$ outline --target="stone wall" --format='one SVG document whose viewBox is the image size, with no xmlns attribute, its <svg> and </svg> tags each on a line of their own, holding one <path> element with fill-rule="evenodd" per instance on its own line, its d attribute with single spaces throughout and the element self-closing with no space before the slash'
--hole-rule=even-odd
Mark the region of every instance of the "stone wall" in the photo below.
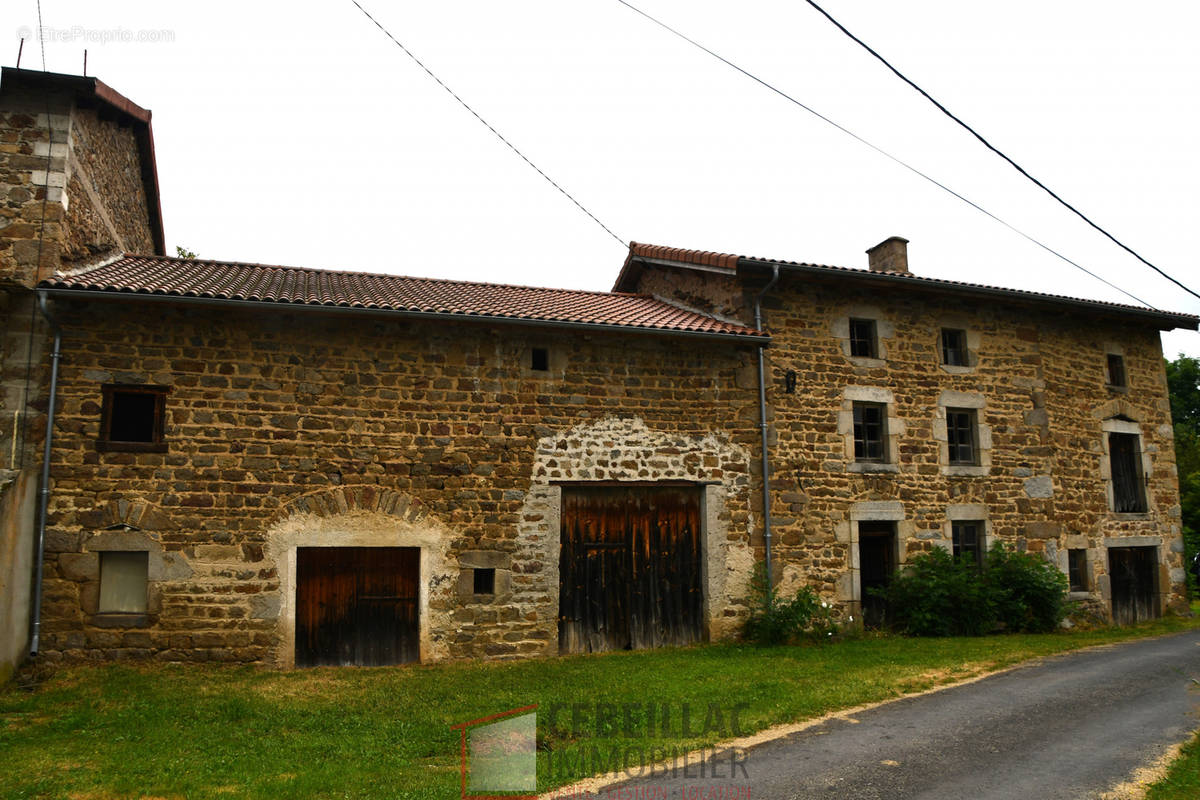
<svg viewBox="0 0 1200 800">
<path fill-rule="evenodd" d="M 1168 399 L 1158 330 L 1093 316 L 1025 308 L 1018 305 L 949 297 L 890 285 L 888 291 L 867 294 L 854 285 L 810 277 L 786 277 L 766 301 L 767 325 L 774 339 L 769 356 L 775 550 L 784 584 L 809 583 L 852 612 L 858 599 L 856 522 L 869 519 L 897 521 L 901 560 L 934 546 L 949 547 L 951 519 L 984 519 L 989 543 L 1000 540 L 1023 550 L 1042 552 L 1066 572 L 1068 548 L 1088 550 L 1089 591 L 1076 598 L 1099 609 L 1108 609 L 1107 546 L 1157 546 L 1161 606 L 1185 608 L 1180 513 Z M 1119 415 L 1141 435 L 1150 508 L 1146 514 L 1116 514 L 1109 509 L 1106 424 Z M 887 403 L 891 464 L 854 464 L 851 411 L 855 399 Z M 746 318 L 751 311 L 732 308 L 730 279 L 716 279 L 707 301 L 697 295 L 704 287 L 680 270 L 648 269 L 641 283 L 668 297 L 678 285 L 677 300 Z M 980 466 L 958 467 L 947 464 L 945 408 L 976 408 L 979 425 Z M 847 338 L 850 317 L 876 319 L 879 338 L 879 358 L 851 357 Z M 971 362 L 963 367 L 941 365 L 939 334 L 942 327 L 966 329 Z M 1106 386 L 1106 354 L 1123 354 L 1129 387 Z M 794 395 L 784 391 L 787 372 L 797 375 Z M 742 297 L 750 298 L 758 287 L 748 286 Z"/>
<path fill-rule="evenodd" d="M 752 555 L 756 396 L 736 380 L 753 362 L 753 349 L 723 342 L 690 343 L 664 336 L 572 333 L 266 309 L 252 313 L 151 304 L 59 303 L 64 335 L 49 534 L 43 651 L 49 658 L 153 657 L 180 660 L 236 660 L 288 665 L 292 565 L 296 545 L 335 543 L 422 547 L 422 652 L 428 659 L 557 653 L 557 501 L 559 480 L 682 480 L 706 483 L 707 539 L 715 569 L 708 574 L 710 634 L 724 636 L 744 609 Z M 167 385 L 166 453 L 102 452 L 96 446 L 101 414 L 101 385 L 110 382 Z M 106 549 L 149 551 L 151 608 L 136 627 L 117 627 L 96 610 L 97 554 Z M 463 592 L 462 575 L 481 566 L 497 568 L 495 597 L 481 598 Z M 550 349 L 550 371 L 531 369 L 530 348 Z"/>
</svg>

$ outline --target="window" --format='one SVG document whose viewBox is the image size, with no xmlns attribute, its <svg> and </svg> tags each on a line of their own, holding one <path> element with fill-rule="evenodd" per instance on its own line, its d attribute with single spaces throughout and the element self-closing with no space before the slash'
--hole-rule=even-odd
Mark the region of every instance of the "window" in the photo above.
<svg viewBox="0 0 1200 800">
<path fill-rule="evenodd" d="M 1068 549 L 1068 571 L 1070 592 L 1088 592 L 1087 569 L 1087 551 L 1083 549 Z"/>
<path fill-rule="evenodd" d="M 956 561 L 965 561 L 972 564 L 982 569 L 985 553 L 985 525 L 983 521 L 953 521 L 952 526 L 952 538 L 953 556 Z"/>
<path fill-rule="evenodd" d="M 941 332 L 942 360 L 945 365 L 954 366 L 969 366 L 966 336 L 966 331 L 958 329 L 943 328 Z"/>
<path fill-rule="evenodd" d="M 147 609 L 148 551 L 126 552 L 114 551 L 100 553 L 100 586 L 98 608 L 98 613 L 123 613 L 144 614 Z"/>
<path fill-rule="evenodd" d="M 103 450 L 121 450 L 165 452 L 167 447 L 163 437 L 165 401 L 168 388 L 163 386 L 109 384 L 102 387 L 103 397 L 101 429 L 98 447 Z"/>
<path fill-rule="evenodd" d="M 853 406 L 853 427 L 855 460 L 862 462 L 885 462 L 887 458 L 886 437 L 886 408 L 885 404 L 856 402 Z"/>
<path fill-rule="evenodd" d="M 1127 387 L 1127 382 L 1123 358 L 1123 356 L 1116 354 L 1107 354 L 1107 381 L 1109 386 L 1118 387 Z"/>
<path fill-rule="evenodd" d="M 495 593 L 495 574 L 496 570 L 493 568 L 475 568 L 473 571 L 473 590 L 474 594 L 491 595 Z"/>
<path fill-rule="evenodd" d="M 850 355 L 855 357 L 878 358 L 876 321 L 868 319 L 860 319 L 850 318 L 849 323 Z"/>
<path fill-rule="evenodd" d="M 549 371 L 549 354 L 547 348 L 534 347 L 531 351 L 531 369 L 535 371 Z"/>
<path fill-rule="evenodd" d="M 976 413 L 975 409 L 946 408 L 947 439 L 949 454 L 949 465 L 977 465 L 978 461 Z"/>
<path fill-rule="evenodd" d="M 1148 511 L 1142 478 L 1140 445 L 1138 434 L 1113 432 L 1108 434 L 1110 464 L 1113 493 L 1113 510 L 1122 513 L 1134 513 Z"/>
</svg>

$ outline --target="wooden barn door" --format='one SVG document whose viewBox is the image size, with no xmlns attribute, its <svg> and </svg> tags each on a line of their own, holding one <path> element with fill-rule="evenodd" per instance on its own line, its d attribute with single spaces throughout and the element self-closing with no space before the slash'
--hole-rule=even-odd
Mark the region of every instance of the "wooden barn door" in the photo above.
<svg viewBox="0 0 1200 800">
<path fill-rule="evenodd" d="M 697 642 L 703 637 L 700 524 L 701 490 L 697 487 L 608 487 L 562 489 L 559 640 L 562 653 L 595 652 Z"/>
<path fill-rule="evenodd" d="M 1152 547 L 1109 547 L 1108 552 L 1113 619 L 1116 624 L 1129 624 L 1158 617 L 1159 611 L 1156 583 L 1157 561 L 1157 548 Z"/>
<path fill-rule="evenodd" d="M 338 665 L 380 666 L 413 662 L 419 659 L 418 634 L 418 604 L 419 548 L 337 548 L 316 547 L 297 549 L 296 622 L 296 666 Z"/>
</svg>

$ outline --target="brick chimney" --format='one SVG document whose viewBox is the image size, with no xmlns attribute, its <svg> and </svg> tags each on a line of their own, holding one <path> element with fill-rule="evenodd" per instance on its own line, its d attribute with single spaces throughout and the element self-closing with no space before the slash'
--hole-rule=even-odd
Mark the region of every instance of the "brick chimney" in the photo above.
<svg viewBox="0 0 1200 800">
<path fill-rule="evenodd" d="M 907 254 L 907 240 L 901 237 L 894 236 L 887 239 L 866 251 L 869 257 L 869 270 L 873 272 L 887 272 L 909 274 Z"/>
</svg>

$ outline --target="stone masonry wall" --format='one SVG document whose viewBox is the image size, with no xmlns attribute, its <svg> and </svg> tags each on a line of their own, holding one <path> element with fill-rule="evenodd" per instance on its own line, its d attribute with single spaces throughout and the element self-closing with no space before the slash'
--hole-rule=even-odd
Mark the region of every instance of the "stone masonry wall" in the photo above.
<svg viewBox="0 0 1200 800">
<path fill-rule="evenodd" d="M 686 344 L 659 336 L 576 333 L 285 311 L 232 312 L 157 304 L 59 303 L 64 335 L 47 560 L 43 652 L 50 658 L 152 657 L 177 660 L 231 660 L 289 664 L 289 612 L 294 546 L 331 543 L 422 546 L 422 653 L 426 658 L 506 657 L 557 652 L 557 478 L 705 480 L 710 546 L 730 551 L 740 573 L 708 576 L 723 594 L 709 598 L 715 636 L 729 632 L 725 620 L 743 613 L 749 568 L 756 397 L 735 380 L 752 362 L 752 349 L 725 343 Z M 102 383 L 148 383 L 167 385 L 166 454 L 97 451 Z M 150 609 L 138 627 L 120 627 L 96 612 L 98 553 L 124 548 L 150 552 Z M 478 567 L 496 567 L 496 596 L 484 598 L 463 591 L 463 575 Z M 528 368 L 533 346 L 550 349 L 550 371 Z"/>
<path fill-rule="evenodd" d="M 1069 547 L 1088 550 L 1089 592 L 1076 598 L 1100 611 L 1110 603 L 1106 546 L 1158 546 L 1162 605 L 1185 608 L 1180 513 L 1169 410 L 1158 330 L 1087 316 L 896 289 L 868 294 L 836 282 L 787 277 L 766 301 L 767 326 L 774 340 L 768 352 L 775 552 L 785 586 L 808 583 L 852 612 L 859 597 L 856 522 L 873 519 L 896 521 L 903 559 L 936 545 L 949 547 L 951 519 L 985 519 L 989 544 L 999 539 L 1026 551 L 1042 552 L 1065 572 Z M 1118 514 L 1108 510 L 1105 420 L 1128 417 L 1141 435 L 1150 508 L 1146 514 Z M 855 400 L 887 403 L 892 463 L 875 467 L 854 463 L 851 412 Z M 978 416 L 982 462 L 977 468 L 947 465 L 945 407 L 975 407 Z M 682 270 L 649 269 L 641 283 L 667 296 L 678 283 L 680 301 L 704 306 L 694 282 Z M 877 319 L 879 359 L 849 356 L 849 317 Z M 965 329 L 973 363 L 965 368 L 941 365 L 939 333 L 942 326 Z M 732 279 L 717 280 L 707 304 L 743 319 L 751 312 L 731 308 Z M 1106 354 L 1123 354 L 1129 385 L 1125 390 L 1106 386 Z M 786 372 L 796 372 L 795 394 L 784 392 Z M 758 287 L 748 286 L 742 297 L 751 297 Z"/>
</svg>

